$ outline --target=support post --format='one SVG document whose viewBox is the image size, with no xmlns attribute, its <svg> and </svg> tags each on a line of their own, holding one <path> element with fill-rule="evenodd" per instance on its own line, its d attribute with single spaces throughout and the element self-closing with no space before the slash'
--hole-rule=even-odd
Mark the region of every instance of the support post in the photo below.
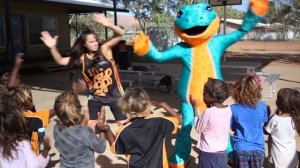
<svg viewBox="0 0 300 168">
<path fill-rule="evenodd" d="M 6 26 L 6 43 L 5 41 L 6 47 L 6 51 L 5 51 L 6 53 L 4 59 L 4 65 L 3 70 L 5 71 L 7 70 L 9 65 L 10 65 L 9 63 L 9 59 L 13 58 L 11 56 L 12 51 L 11 53 L 11 39 L 12 35 L 11 28 L 11 4 L 10 0 L 5 0 L 5 10 Z"/>
<path fill-rule="evenodd" d="M 114 24 L 117 25 L 117 13 L 116 4 L 116 0 L 113 0 L 113 4 L 114 14 Z"/>
<path fill-rule="evenodd" d="M 224 16 L 223 29 L 223 33 L 225 36 L 226 32 L 226 25 L 227 27 L 226 18 L 226 10 L 227 6 L 226 8 L 227 4 L 227 1 L 225 0 L 223 1 L 224 9 Z"/>
</svg>

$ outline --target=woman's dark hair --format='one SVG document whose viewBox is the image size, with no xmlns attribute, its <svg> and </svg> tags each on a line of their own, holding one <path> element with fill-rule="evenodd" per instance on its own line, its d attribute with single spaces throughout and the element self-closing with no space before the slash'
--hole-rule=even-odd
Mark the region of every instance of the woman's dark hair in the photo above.
<svg viewBox="0 0 300 168">
<path fill-rule="evenodd" d="M 6 97 L 10 95 L 7 91 L 6 93 L 1 91 L 0 94 L 0 126 L 0 148 L 2 148 L 2 157 L 8 160 L 13 159 L 14 159 L 12 153 L 12 152 L 17 150 L 18 142 L 25 140 L 30 140 L 25 120 L 25 118 L 22 113 L 20 108 L 19 108 L 11 101 L 14 100 Z"/>
<path fill-rule="evenodd" d="M 276 102 L 276 105 L 278 109 L 281 113 L 289 113 L 294 123 L 295 128 L 297 131 L 299 135 L 300 131 L 300 93 L 298 90 L 287 88 L 283 88 L 278 91 Z"/>
<path fill-rule="evenodd" d="M 231 91 L 231 95 L 235 102 L 240 104 L 252 107 L 255 107 L 256 105 L 260 100 L 262 96 L 261 93 L 261 86 L 258 84 L 257 83 L 252 75 L 243 75 L 239 80 L 234 83 Z"/>
<path fill-rule="evenodd" d="M 77 39 L 71 49 L 69 50 L 68 55 L 70 56 L 70 60 L 68 64 L 68 67 L 73 67 L 76 61 L 78 61 L 83 54 L 86 53 L 87 53 L 86 47 L 84 45 L 86 41 L 87 36 L 91 34 L 94 34 L 96 37 L 99 43 L 99 47 L 100 47 L 100 43 L 95 32 L 89 29 L 87 29 L 83 31 Z"/>
<path fill-rule="evenodd" d="M 223 103 L 229 96 L 229 92 L 227 84 L 224 81 L 216 79 L 210 78 L 208 78 L 208 80 L 204 86 L 204 97 L 207 96 L 209 96 L 211 99 L 209 103 L 213 104 L 216 103 Z"/>
</svg>

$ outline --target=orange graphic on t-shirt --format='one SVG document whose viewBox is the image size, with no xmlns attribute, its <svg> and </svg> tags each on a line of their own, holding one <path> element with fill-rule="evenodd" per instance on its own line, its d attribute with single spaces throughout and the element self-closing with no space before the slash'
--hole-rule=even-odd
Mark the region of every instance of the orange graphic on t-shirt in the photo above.
<svg viewBox="0 0 300 168">
<path fill-rule="evenodd" d="M 105 93 L 109 92 L 108 91 L 108 86 L 112 84 L 112 80 L 111 76 L 112 74 L 112 70 L 113 69 L 109 68 L 104 71 L 99 73 L 94 76 L 94 88 L 96 91 L 95 95 L 96 94 L 101 96 L 105 96 Z"/>
</svg>

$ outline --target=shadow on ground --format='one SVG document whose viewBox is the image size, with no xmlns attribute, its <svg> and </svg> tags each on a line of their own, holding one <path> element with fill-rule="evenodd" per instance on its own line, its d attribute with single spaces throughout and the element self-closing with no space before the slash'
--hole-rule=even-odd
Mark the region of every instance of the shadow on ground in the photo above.
<svg viewBox="0 0 300 168">
<path fill-rule="evenodd" d="M 48 164 L 46 168 L 52 168 L 56 166 L 56 164 L 60 163 L 60 160 L 53 160 L 51 159 Z M 55 154 L 57 153 L 52 153 L 51 152 L 50 157 L 53 158 L 53 156 L 57 155 Z"/>
<path fill-rule="evenodd" d="M 127 167 L 127 163 L 126 165 L 127 161 L 123 158 L 121 157 L 117 157 L 118 160 L 123 160 L 124 162 L 124 164 L 120 164 L 112 163 L 112 160 L 108 157 L 105 155 L 99 155 L 96 159 L 96 165 L 99 165 L 104 168 L 125 168 Z"/>
</svg>

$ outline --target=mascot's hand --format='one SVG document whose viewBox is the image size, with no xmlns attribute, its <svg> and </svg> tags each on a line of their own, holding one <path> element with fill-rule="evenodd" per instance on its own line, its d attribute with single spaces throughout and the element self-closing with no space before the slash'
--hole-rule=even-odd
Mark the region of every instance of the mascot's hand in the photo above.
<svg viewBox="0 0 300 168">
<path fill-rule="evenodd" d="M 149 37 L 144 34 L 145 33 L 140 33 L 134 40 L 134 53 L 135 53 L 139 56 L 143 56 L 147 54 L 149 52 L 150 48 L 150 41 Z"/>
<path fill-rule="evenodd" d="M 252 12 L 258 16 L 262 16 L 261 17 L 266 15 L 268 11 L 269 7 L 269 0 L 251 0 L 250 4 Z"/>
</svg>

